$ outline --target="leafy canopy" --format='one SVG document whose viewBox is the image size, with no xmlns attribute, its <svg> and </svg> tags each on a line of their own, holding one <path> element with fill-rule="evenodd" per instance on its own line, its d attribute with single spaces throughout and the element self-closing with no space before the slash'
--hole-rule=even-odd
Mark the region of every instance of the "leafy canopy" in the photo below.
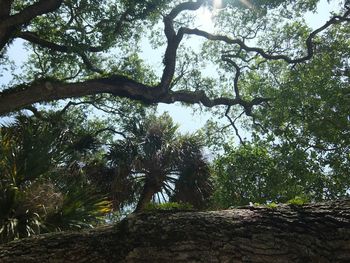
<svg viewBox="0 0 350 263">
<path fill-rule="evenodd" d="M 348 1 L 334 1 L 338 8 L 317 28 L 312 28 L 305 22 L 305 17 L 316 11 L 322 1 L 304 0 L 222 1 L 222 7 L 216 1 L 110 0 L 71 0 L 23 1 L 0 0 L 0 59 L 2 72 L 15 67 L 9 52 L 12 44 L 20 38 L 24 41 L 29 57 L 23 68 L 12 72 L 10 81 L 3 81 L 0 93 L 0 115 L 7 114 L 26 109 L 36 116 L 45 115 L 45 103 L 56 101 L 54 112 L 48 119 L 53 120 L 73 108 L 85 108 L 83 116 L 78 110 L 58 124 L 60 128 L 23 124 L 27 133 L 32 135 L 14 139 L 6 133 L 2 137 L 2 173 L 9 177 L 4 182 L 6 189 L 18 189 L 12 183 L 14 175 L 18 183 L 33 181 L 38 177 L 48 178 L 52 171 L 73 164 L 83 164 L 100 177 L 118 174 L 114 191 L 120 193 L 117 203 L 143 201 L 141 208 L 171 180 L 172 191 L 166 194 L 174 201 L 197 200 L 195 205 L 201 206 L 210 191 L 208 180 L 210 171 L 203 159 L 200 140 L 225 152 L 215 160 L 213 167 L 217 189 L 214 196 L 221 206 L 251 202 L 286 201 L 298 196 L 312 200 L 347 197 L 349 188 L 350 139 L 349 96 L 349 38 L 350 7 Z M 214 117 L 202 131 L 206 135 L 199 139 L 192 136 L 177 138 L 175 134 L 176 126 L 166 117 L 145 118 L 155 104 L 177 102 L 191 105 L 198 104 L 211 111 Z M 210 10 L 213 24 L 204 29 L 199 18 L 205 9 Z M 238 126 L 250 131 L 250 139 L 242 138 Z M 95 113 L 104 120 L 85 124 Z M 193 188 L 209 190 L 201 194 Z M 219 117 L 227 119 L 226 124 L 218 121 Z M 127 98 L 143 104 L 131 103 Z M 46 137 L 35 136 L 42 132 Z M 144 105 L 153 105 L 145 110 Z"/>
</svg>

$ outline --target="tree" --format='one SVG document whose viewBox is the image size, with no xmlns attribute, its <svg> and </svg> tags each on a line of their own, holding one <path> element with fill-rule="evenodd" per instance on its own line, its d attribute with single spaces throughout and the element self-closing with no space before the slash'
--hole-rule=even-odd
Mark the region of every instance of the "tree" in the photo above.
<svg viewBox="0 0 350 263">
<path fill-rule="evenodd" d="M 98 1 L 92 0 L 70 1 L 24 1 L 2 0 L 0 44 L 2 68 L 11 67 L 11 59 L 7 55 L 8 49 L 17 38 L 26 41 L 30 57 L 23 72 L 0 90 L 0 114 L 4 115 L 25 108 L 34 108 L 29 105 L 69 98 L 82 98 L 77 102 L 72 100 L 70 105 L 84 103 L 106 110 L 106 105 L 119 108 L 115 98 L 127 98 L 149 104 L 182 102 L 191 105 L 199 103 L 228 118 L 235 133 L 239 135 L 236 122 L 244 113 L 252 119 L 249 128 L 261 136 L 286 142 L 283 147 L 300 148 L 315 156 L 323 167 L 331 166 L 337 177 L 348 172 L 348 110 L 349 62 L 348 40 L 349 4 L 339 0 L 339 8 L 328 21 L 318 28 L 312 30 L 303 20 L 301 15 L 316 10 L 318 1 L 253 1 L 248 5 L 240 4 L 236 1 L 224 1 L 220 9 L 215 1 L 198 1 L 194 2 L 150 0 L 146 1 Z M 163 47 L 163 71 L 159 72 L 142 59 L 141 43 L 147 40 L 155 47 Z M 188 18 L 203 7 L 212 10 L 218 33 L 210 33 L 197 27 L 196 19 Z M 192 47 L 191 39 L 204 40 L 200 50 Z M 208 73 L 209 69 L 217 73 Z"/>
<path fill-rule="evenodd" d="M 120 210 L 127 206 L 132 206 L 136 204 L 136 211 L 143 210 L 151 201 L 160 203 L 168 200 L 192 204 L 196 208 L 202 208 L 208 205 L 208 201 L 212 191 L 209 166 L 203 155 L 201 139 L 198 135 L 180 135 L 177 130 L 179 125 L 174 124 L 171 118 L 167 113 L 158 117 L 154 115 L 148 116 L 144 119 L 125 125 L 126 130 L 121 131 L 122 139 L 115 140 L 106 154 L 105 163 L 93 163 L 86 168 L 88 176 L 102 191 L 110 193 L 116 210 Z"/>
<path fill-rule="evenodd" d="M 191 105 L 199 103 L 227 117 L 237 134 L 236 120 L 245 113 L 252 120 L 250 130 L 257 128 L 256 132 L 264 137 L 269 129 L 269 140 L 284 131 L 290 146 L 291 136 L 294 144 L 304 144 L 303 150 L 316 149 L 312 154 L 317 156 L 328 155 L 322 159 L 323 166 L 331 166 L 340 173 L 347 173 L 348 149 L 343 150 L 348 143 L 348 81 L 349 77 L 348 40 L 349 4 L 339 0 L 339 8 L 326 23 L 313 30 L 306 24 L 301 15 L 316 10 L 318 1 L 255 1 L 245 5 L 235 1 L 224 1 L 220 9 L 216 2 L 203 0 L 194 2 L 150 0 L 146 1 L 98 1 L 92 0 L 70 1 L 24 1 L 3 0 L 0 40 L 3 69 L 11 66 L 11 60 L 7 56 L 7 51 L 13 41 L 19 39 L 26 41 L 31 56 L 23 73 L 13 78 L 12 82 L 4 86 L 0 94 L 0 114 L 7 114 L 17 110 L 30 107 L 34 103 L 52 101 L 68 98 L 84 98 L 77 104 L 84 103 L 100 108 L 114 103 L 116 97 L 127 98 L 149 104 L 183 102 Z M 164 46 L 162 72 L 149 66 L 142 58 L 140 43 L 147 40 L 155 47 Z M 212 10 L 218 33 L 210 33 L 197 27 L 196 20 L 188 18 L 202 7 Z M 189 44 L 191 39 L 203 40 L 202 48 L 198 51 Z M 217 72 L 208 74 L 208 69 Z M 140 31 L 149 33 L 141 36 Z"/>
<path fill-rule="evenodd" d="M 347 95 L 349 91 L 348 64 L 348 48 L 343 34 L 338 32 L 348 32 L 348 28 L 343 25 L 338 25 L 320 37 L 312 60 L 296 66 L 292 70 L 277 61 L 269 65 L 268 72 L 266 66 L 261 66 L 257 73 L 250 73 L 249 78 L 241 83 L 241 87 L 259 96 L 273 97 L 269 107 L 260 107 L 255 109 L 253 122 L 247 125 L 252 132 L 252 139 L 253 145 L 241 138 L 242 146 L 237 148 L 226 146 L 225 153 L 217 160 L 216 167 L 218 189 L 216 193 L 216 199 L 221 206 L 227 207 L 232 205 L 271 201 L 284 202 L 295 196 L 302 196 L 314 201 L 324 199 L 348 198 L 349 182 L 349 143 L 349 104 Z M 231 122 L 236 123 L 227 115 Z"/>
<path fill-rule="evenodd" d="M 77 144 L 73 135 L 68 133 L 73 131 L 67 129 L 70 121 L 64 120 L 60 123 L 58 118 L 51 122 L 39 120 L 35 117 L 29 117 L 20 115 L 12 125 L 0 127 L 0 215 L 0 243 L 41 233 L 86 228 L 103 222 L 103 217 L 111 211 L 110 204 L 103 195 L 97 193 L 86 180 L 81 173 L 77 163 L 76 154 L 83 151 L 88 145 L 83 148 L 77 149 Z"/>
<path fill-rule="evenodd" d="M 222 105 L 229 107 L 240 105 L 247 114 L 251 116 L 253 106 L 272 100 L 271 98 L 244 94 L 240 90 L 238 82 L 246 76 L 245 67 L 253 69 L 261 64 L 278 61 L 286 66 L 303 64 L 315 56 L 315 44 L 320 34 L 339 24 L 348 23 L 350 11 L 346 3 L 340 12 L 319 28 L 311 32 L 302 21 L 290 22 L 297 19 L 300 13 L 316 9 L 316 1 L 272 1 L 254 2 L 249 6 L 235 4 L 235 1 L 225 1 L 225 10 L 219 14 L 217 19 L 224 27 L 219 29 L 226 34 L 213 34 L 191 27 L 191 23 L 181 26 L 186 20 L 186 14 L 206 5 L 210 8 L 216 8 L 211 1 L 184 2 L 180 1 L 171 2 L 158 0 L 141 1 L 86 1 L 24 1 L 2 0 L 2 15 L 0 40 L 4 62 L 7 46 L 15 39 L 21 38 L 28 42 L 34 51 L 26 77 L 29 82 L 12 86 L 2 91 L 0 98 L 0 113 L 5 114 L 35 103 L 107 93 L 116 96 L 139 100 L 145 103 L 173 103 L 177 101 L 193 104 L 200 103 L 207 107 Z M 163 71 L 159 79 L 141 63 L 135 63 L 138 57 L 137 46 L 140 39 L 139 32 L 160 22 L 163 15 L 163 38 L 151 40 L 165 43 L 164 66 Z M 195 62 L 199 55 L 184 54 L 184 58 L 193 59 L 193 66 L 180 58 L 184 52 L 181 45 L 187 37 L 195 37 L 209 40 L 205 50 L 211 61 L 218 62 L 219 69 L 224 73 L 235 71 L 234 77 L 229 80 L 224 75 L 221 80 L 222 88 L 215 90 L 218 82 L 201 74 L 199 64 Z M 119 59 L 106 60 L 100 52 L 107 52 L 116 48 L 123 54 Z M 255 37 L 258 43 L 265 48 L 260 48 L 249 45 L 248 39 Z M 284 9 L 280 17 L 274 16 L 272 10 Z M 226 87 L 233 87 L 228 94 Z M 268 32 L 271 37 L 266 39 Z M 278 22 L 281 26 L 275 27 Z M 234 28 L 233 32 L 227 32 Z"/>
<path fill-rule="evenodd" d="M 177 131 L 178 126 L 173 123 L 169 115 L 165 114 L 159 117 L 151 115 L 143 119 L 135 112 L 112 126 L 94 119 L 84 121 L 86 109 L 82 109 L 65 107 L 63 111 L 55 112 L 34 111 L 35 116 L 18 115 L 14 122 L 0 127 L 0 155 L 2 160 L 0 164 L 0 184 L 2 192 L 0 199 L 0 243 L 41 233 L 93 227 L 108 220 L 116 218 L 109 213 L 125 213 L 124 209 L 126 205 L 130 207 L 137 204 L 137 210 L 144 209 L 154 196 L 158 194 L 158 202 L 163 202 L 171 198 L 175 201 L 192 203 L 194 207 L 199 208 L 206 206 L 211 190 L 209 167 L 202 155 L 199 137 L 192 135 L 181 136 Z M 138 116 L 139 122 L 135 123 L 134 116 Z M 114 135 L 124 135 L 123 140 Z M 185 188 L 183 180 L 189 183 Z M 164 200 L 159 199 L 160 194 Z M 117 128 L 121 129 L 118 133 Z"/>
<path fill-rule="evenodd" d="M 332 14 L 331 18 L 318 28 L 312 29 L 302 20 L 304 15 L 317 9 L 318 0 L 223 1 L 223 6 L 218 6 L 218 2 L 206 0 L 190 1 L 135 0 L 103 1 L 89 0 L 33 1 L 0 0 L 0 47 L 2 68 L 11 67 L 11 60 L 8 56 L 8 49 L 16 39 L 25 40 L 30 56 L 20 75 L 13 74 L 13 79 L 2 87 L 0 94 L 0 114 L 4 115 L 28 108 L 34 115 L 42 114 L 44 103 L 67 99 L 72 99 L 58 113 L 74 106 L 88 105 L 109 114 L 110 122 L 114 113 L 132 112 L 137 106 L 131 103 L 120 103 L 120 98 L 129 99 L 148 105 L 181 102 L 189 105 L 200 104 L 227 118 L 241 144 L 248 144 L 240 137 L 236 123 L 240 117 L 247 116 L 246 126 L 253 132 L 253 141 L 266 144 L 267 154 L 243 153 L 245 158 L 257 158 L 264 163 L 251 168 L 258 169 L 263 168 L 270 172 L 273 161 L 269 156 L 280 156 L 279 160 L 288 160 L 288 164 L 298 164 L 298 170 L 313 173 L 320 171 L 335 189 L 320 194 L 322 198 L 330 193 L 331 198 L 342 196 L 348 191 L 349 153 L 349 110 L 348 106 L 349 84 L 349 33 L 350 9 L 348 1 L 339 1 L 339 9 Z M 147 41 L 161 52 L 162 66 L 152 67 L 142 59 L 141 43 Z M 216 24 L 214 32 L 199 27 L 193 15 L 203 7 L 211 10 Z M 206 176 L 207 171 L 202 162 L 198 162 L 197 170 L 192 167 L 184 169 L 183 181 L 175 183 L 176 188 L 188 190 L 189 182 L 199 170 Z M 125 162 L 134 161 L 134 152 L 123 139 L 119 147 L 126 150 Z M 87 135 L 73 147 L 93 146 L 93 136 Z M 147 201 L 159 187 L 147 187 L 142 199 Z M 327 248 L 323 248 L 313 260 L 319 261 L 330 256 L 323 256 Z M 179 190 L 171 197 L 186 200 Z M 301 262 L 310 259 L 310 255 L 302 254 Z M 329 242 L 329 247 L 336 247 L 336 242 Z M 199 151 L 194 150 L 193 158 L 197 158 Z M 324 239 L 320 238 L 314 241 L 319 245 Z M 141 161 L 147 160 L 145 152 L 141 157 Z M 342 241 L 347 239 L 343 236 L 336 236 Z M 191 39 L 196 40 L 196 46 L 191 43 Z M 306 166 L 301 165 L 304 160 L 308 162 Z M 122 174 L 129 174 L 127 168 Z M 197 48 L 201 41 L 201 51 Z M 61 107 L 60 101 L 55 106 Z"/>
<path fill-rule="evenodd" d="M 290 152 L 281 153 L 280 151 L 274 150 L 260 142 L 260 143 L 242 145 L 237 148 L 226 147 L 226 152 L 224 153 L 215 160 L 213 169 L 215 173 L 215 183 L 214 204 L 219 207 L 226 208 L 233 206 L 247 205 L 250 203 L 255 203 L 266 204 L 271 202 L 276 203 L 286 203 L 292 200 L 297 199 L 313 201 L 321 201 L 325 199 L 331 199 L 337 196 L 342 198 L 347 197 L 347 185 L 344 180 L 337 189 L 334 185 L 334 180 L 327 178 L 327 175 L 315 164 L 313 160 L 308 160 L 307 153 L 295 149 Z"/>
<path fill-rule="evenodd" d="M 164 211 L 143 213 L 128 217 L 117 226 L 110 226 L 84 232 L 72 232 L 52 234 L 10 243 L 0 247 L 0 261 L 5 263 L 10 262 L 147 262 L 224 262 L 228 261 L 245 262 L 326 262 L 349 262 L 349 201 L 334 201 L 333 202 L 310 205 L 285 205 L 273 208 L 257 206 L 223 211 L 213 211 L 209 213 L 199 212 L 184 212 Z"/>
</svg>

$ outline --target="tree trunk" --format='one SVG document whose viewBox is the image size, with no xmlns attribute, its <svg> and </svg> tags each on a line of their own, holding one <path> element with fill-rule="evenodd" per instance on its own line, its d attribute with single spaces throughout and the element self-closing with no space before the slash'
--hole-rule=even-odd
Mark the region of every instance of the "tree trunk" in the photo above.
<svg viewBox="0 0 350 263">
<path fill-rule="evenodd" d="M 275 263 L 298 262 L 302 263 L 313 262 L 350 262 L 350 201 L 336 201 L 333 202 L 299 206 L 283 205 L 276 208 L 258 207 L 248 207 L 230 210 L 206 212 L 163 211 L 134 214 L 125 219 L 116 226 L 109 226 L 81 232 L 68 232 L 49 234 L 8 243 L 0 247 L 0 262 L 72 262 L 76 263 L 83 262 L 264 262 Z"/>
</svg>

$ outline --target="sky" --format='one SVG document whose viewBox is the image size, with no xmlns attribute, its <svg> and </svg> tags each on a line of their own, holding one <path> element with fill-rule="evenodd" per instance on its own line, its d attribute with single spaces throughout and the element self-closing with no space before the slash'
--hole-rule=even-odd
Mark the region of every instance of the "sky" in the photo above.
<svg viewBox="0 0 350 263">
<path fill-rule="evenodd" d="M 179 102 L 174 104 L 159 104 L 158 108 L 159 114 L 166 111 L 171 115 L 175 122 L 180 123 L 180 131 L 184 133 L 187 132 L 193 132 L 202 127 L 211 116 L 210 114 L 200 113 L 202 114 L 193 114 L 193 110 L 187 107 L 181 106 Z M 317 28 L 326 22 L 329 18 L 331 10 L 337 10 L 338 8 L 339 1 L 331 0 L 328 4 L 327 0 L 321 0 L 318 6 L 318 9 L 316 14 L 311 13 L 307 14 L 305 18 L 308 24 L 313 28 Z M 146 61 L 156 68 L 162 69 L 162 54 L 164 54 L 164 49 L 153 49 L 147 41 L 143 41 L 143 56 Z M 23 40 L 16 40 L 10 48 L 8 53 L 9 57 L 15 61 L 19 72 L 21 64 L 25 63 L 27 53 L 23 46 Z M 211 18 L 212 15 L 208 9 L 202 8 L 196 12 L 198 26 L 207 31 L 213 31 L 214 27 Z M 7 83 L 11 78 L 12 71 L 8 71 L 2 76 L 0 76 L 0 85 Z M 192 40 L 192 45 L 198 45 L 198 40 Z M 9 120 L 8 119 L 0 118 L 0 123 L 2 123 Z"/>
</svg>

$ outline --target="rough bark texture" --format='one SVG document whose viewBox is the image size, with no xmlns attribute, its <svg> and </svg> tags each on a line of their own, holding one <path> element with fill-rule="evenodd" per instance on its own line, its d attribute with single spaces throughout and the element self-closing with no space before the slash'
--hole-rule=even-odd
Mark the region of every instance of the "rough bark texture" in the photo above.
<svg viewBox="0 0 350 263">
<path fill-rule="evenodd" d="M 0 2 L 2 9 L 2 3 L 5 7 L 0 12 L 0 17 L 2 18 L 0 21 L 0 52 L 4 48 L 7 43 L 11 40 L 13 34 L 17 30 L 23 25 L 29 22 L 36 17 L 53 11 L 59 8 L 62 3 L 62 0 L 43 0 L 36 2 L 33 4 L 28 6 L 21 11 L 13 15 L 10 15 L 10 11 L 13 1 L 9 0 L 4 0 Z"/>
<path fill-rule="evenodd" d="M 350 201 L 338 201 L 336 202 L 299 206 L 281 206 L 276 208 L 256 207 L 243 208 L 231 210 L 207 212 L 154 212 L 136 214 L 132 215 L 117 225 L 105 227 L 83 232 L 71 232 L 50 234 L 8 243 L 0 247 L 0 262 L 111 262 L 272 262 L 276 263 L 297 262 L 350 262 Z"/>
<path fill-rule="evenodd" d="M 245 109 L 249 110 L 255 105 L 259 105 L 268 99 L 256 98 L 251 101 L 246 101 L 239 99 L 232 99 L 222 97 L 211 99 L 206 95 L 204 91 L 197 92 L 183 91 L 172 91 L 165 93 L 157 86 L 153 87 L 142 84 L 121 76 L 114 76 L 107 78 L 103 78 L 74 83 L 63 83 L 51 81 L 39 81 L 27 86 L 20 86 L 15 89 L 0 92 L 0 116 L 25 107 L 37 102 L 47 102 L 62 99 L 79 97 L 104 93 L 108 93 L 117 96 L 141 101 L 148 104 L 155 103 L 167 103 L 182 102 L 194 104 L 199 103 L 207 107 L 212 107 L 218 105 L 242 105 Z"/>
</svg>

